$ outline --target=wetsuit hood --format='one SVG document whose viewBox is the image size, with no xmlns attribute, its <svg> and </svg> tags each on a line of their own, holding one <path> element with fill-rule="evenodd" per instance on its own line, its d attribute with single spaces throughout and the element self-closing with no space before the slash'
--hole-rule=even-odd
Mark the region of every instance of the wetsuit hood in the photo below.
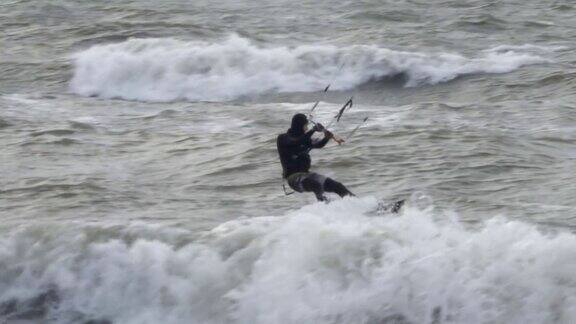
<svg viewBox="0 0 576 324">
<path fill-rule="evenodd" d="M 291 126 L 289 130 L 288 131 L 289 134 L 293 136 L 299 136 L 304 134 L 305 133 L 304 129 L 305 125 L 307 125 L 308 121 L 307 117 L 303 114 L 299 113 L 300 114 L 295 114 L 292 119 Z"/>
</svg>

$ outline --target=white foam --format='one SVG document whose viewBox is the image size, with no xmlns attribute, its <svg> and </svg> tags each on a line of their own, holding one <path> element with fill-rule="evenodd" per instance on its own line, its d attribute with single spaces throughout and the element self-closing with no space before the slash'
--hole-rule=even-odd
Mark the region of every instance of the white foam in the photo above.
<svg viewBox="0 0 576 324">
<path fill-rule="evenodd" d="M 566 46 L 545 46 L 530 44 L 523 44 L 521 45 L 503 45 L 497 46 L 486 51 L 493 52 L 519 51 L 528 52 L 549 52 L 566 50 L 570 48 Z"/>
<path fill-rule="evenodd" d="M 239 36 L 232 36 L 223 41 L 214 43 L 202 42 L 188 42 L 171 39 L 133 39 L 120 43 L 95 46 L 73 55 L 74 71 L 70 85 L 71 91 L 80 95 L 146 101 L 201 100 L 214 101 L 229 100 L 248 95 L 254 95 L 270 92 L 304 92 L 321 91 L 329 82 L 333 90 L 350 89 L 371 80 L 403 74 L 407 77 L 407 87 L 448 81 L 465 74 L 486 73 L 506 73 L 525 65 L 547 62 L 543 57 L 522 52 L 522 47 L 516 51 L 493 51 L 482 53 L 472 58 L 457 54 L 441 53 L 433 54 L 398 51 L 370 45 L 358 45 L 343 47 L 324 45 L 305 45 L 293 47 L 260 47 Z"/>
<path fill-rule="evenodd" d="M 329 205 L 315 204 L 279 217 L 245 218 L 223 224 L 191 243 L 179 244 L 187 236 L 183 230 L 146 230 L 142 224 L 111 234 L 109 229 L 76 229 L 66 233 L 51 230 L 48 226 L 28 227 L 0 238 L 0 304 L 12 298 L 24 301 L 55 287 L 60 299 L 46 316 L 60 322 L 77 321 L 80 313 L 88 319 L 106 319 L 120 323 L 366 323 L 402 318 L 411 323 L 567 323 L 576 321 L 576 236 L 567 232 L 555 236 L 542 234 L 532 225 L 498 218 L 488 221 L 482 229 L 473 231 L 439 214 L 407 207 L 403 215 L 396 217 L 367 217 L 362 214 L 376 205 L 375 198 L 339 200 Z"/>
</svg>

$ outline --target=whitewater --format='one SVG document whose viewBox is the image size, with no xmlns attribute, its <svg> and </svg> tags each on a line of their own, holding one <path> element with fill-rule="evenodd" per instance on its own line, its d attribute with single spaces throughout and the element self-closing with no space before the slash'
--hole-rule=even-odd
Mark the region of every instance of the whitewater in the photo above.
<svg viewBox="0 0 576 324">
<path fill-rule="evenodd" d="M 186 322 L 211 323 L 433 323 L 444 322 L 475 323 L 498 322 L 538 323 L 567 321 L 576 315 L 573 307 L 576 284 L 574 278 L 576 237 L 572 234 L 543 234 L 531 225 L 495 218 L 475 230 L 467 229 L 454 215 L 436 214 L 434 210 L 409 207 L 399 216 L 370 217 L 363 214 L 376 206 L 375 198 L 341 200 L 328 205 L 317 203 L 278 217 L 244 218 L 224 223 L 194 239 L 195 234 L 185 230 L 159 228 L 137 223 L 126 226 L 59 226 L 42 224 L 17 230 L 2 240 L 2 288 L 5 301 L 1 308 L 29 312 L 41 301 L 45 316 L 61 322 L 97 320 L 126 323 Z M 114 232 L 116 237 L 109 240 L 107 232 Z"/>
<path fill-rule="evenodd" d="M 441 53 L 432 54 L 397 51 L 374 46 L 362 45 L 340 48 L 333 46 L 309 46 L 261 48 L 240 37 L 234 35 L 219 43 L 185 42 L 169 39 L 137 39 L 115 44 L 94 46 L 73 56 L 75 68 L 70 90 L 80 95 L 148 101 L 172 101 L 176 100 L 209 101 L 232 100 L 244 96 L 272 92 L 314 92 L 325 88 L 328 80 L 333 90 L 349 90 L 366 83 L 399 76 L 403 76 L 408 87 L 449 81 L 463 75 L 485 73 L 507 73 L 525 65 L 549 62 L 545 58 L 522 51 L 523 47 L 511 48 L 499 47 L 484 51 L 476 58 L 467 58 L 459 54 Z M 543 48 L 545 52 L 551 49 Z"/>
<path fill-rule="evenodd" d="M 572 2 L 447 0 L 437 1 L 222 1 L 134 1 L 12 0 L 0 4 L 0 170 L 0 323 L 5 324 L 182 324 L 325 323 L 329 324 L 576 323 L 576 204 L 576 114 L 576 59 L 572 37 L 576 8 Z M 287 130 L 294 113 L 308 114 L 317 102 L 312 118 L 348 141 L 312 151 L 312 170 L 340 181 L 358 196 L 342 199 L 332 195 L 328 204 L 316 202 L 313 194 L 284 194 L 275 137 Z M 378 204 L 407 199 L 399 214 L 378 213 Z M 354 102 L 337 123 L 331 120 L 349 98 Z"/>
</svg>

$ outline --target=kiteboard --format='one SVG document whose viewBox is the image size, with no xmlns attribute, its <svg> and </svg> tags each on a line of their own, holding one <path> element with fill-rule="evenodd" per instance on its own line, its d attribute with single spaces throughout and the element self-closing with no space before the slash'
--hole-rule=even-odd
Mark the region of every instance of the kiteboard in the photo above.
<svg viewBox="0 0 576 324">
<path fill-rule="evenodd" d="M 377 215 L 397 214 L 401 211 L 403 206 L 404 206 L 406 202 L 405 198 L 400 200 L 392 201 L 393 202 L 386 201 L 382 201 L 378 202 L 377 207 L 371 212 L 368 214 L 379 216 Z"/>
</svg>

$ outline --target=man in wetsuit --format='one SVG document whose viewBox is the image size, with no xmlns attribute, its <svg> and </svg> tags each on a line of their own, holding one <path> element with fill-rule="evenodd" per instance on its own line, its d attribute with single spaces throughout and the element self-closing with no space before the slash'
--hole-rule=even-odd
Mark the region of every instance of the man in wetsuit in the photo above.
<svg viewBox="0 0 576 324">
<path fill-rule="evenodd" d="M 316 124 L 311 130 L 306 131 L 308 120 L 304 114 L 295 114 L 292 119 L 291 126 L 286 133 L 282 134 L 277 137 L 277 146 L 283 170 L 283 178 L 286 179 L 290 187 L 297 192 L 313 192 L 319 201 L 326 201 L 325 192 L 332 192 L 337 194 L 341 197 L 348 196 L 354 196 L 344 185 L 332 179 L 316 173 L 310 172 L 311 160 L 309 153 L 311 149 L 324 147 L 330 139 L 334 139 L 334 135 L 320 124 Z M 316 132 L 324 132 L 324 138 L 320 140 L 313 140 L 312 135 Z"/>
</svg>

